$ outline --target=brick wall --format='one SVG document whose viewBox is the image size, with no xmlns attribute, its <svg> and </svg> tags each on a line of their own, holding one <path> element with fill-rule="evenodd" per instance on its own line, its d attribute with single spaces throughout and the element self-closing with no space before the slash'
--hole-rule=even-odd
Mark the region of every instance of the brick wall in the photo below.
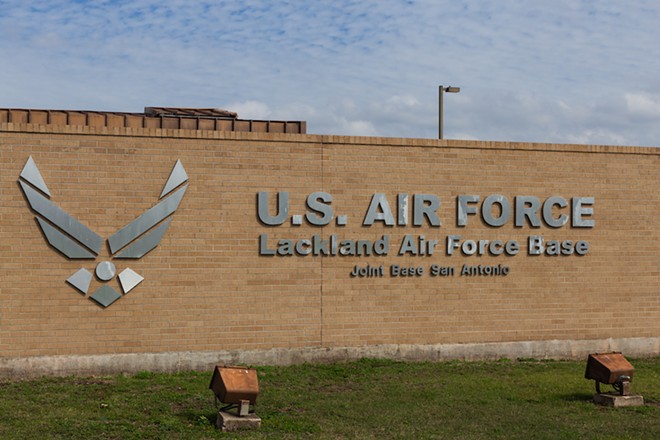
<svg viewBox="0 0 660 440">
<path fill-rule="evenodd" d="M 381 344 L 424 344 L 660 337 L 660 150 L 651 148 L 561 145 L 220 132 L 168 129 L 46 126 L 23 123 L 1 123 L 0 134 L 0 358 L 59 355 L 80 355 L 319 347 L 351 347 Z M 113 260 L 119 272 L 127 266 L 144 276 L 144 282 L 106 309 L 101 307 L 64 281 L 80 267 L 93 271 L 98 262 L 111 259 L 106 245 L 95 260 L 68 260 L 47 244 L 16 180 L 31 155 L 50 189 L 52 201 L 106 239 L 155 204 L 175 161 L 181 160 L 189 177 L 189 187 L 160 245 L 140 260 Z M 566 197 L 594 197 L 594 228 L 515 227 L 512 221 L 496 229 L 469 215 L 468 227 L 456 226 L 456 196 L 465 194 L 507 196 Z M 269 246 L 276 246 L 277 240 L 337 236 L 341 239 L 375 240 L 386 234 L 391 245 L 387 256 L 259 256 L 259 234 L 268 234 Z M 361 223 L 374 193 L 385 193 L 396 218 L 397 193 L 437 195 L 442 203 L 438 212 L 442 227 L 366 225 Z M 264 226 L 257 218 L 257 192 L 270 192 L 270 211 L 274 214 L 277 191 L 288 191 L 292 215 L 306 214 L 306 197 L 317 190 L 331 194 L 334 215 L 347 215 L 348 225 L 293 226 L 289 218 L 282 226 Z M 447 256 L 444 250 L 447 235 L 461 235 L 464 239 L 517 240 L 522 248 L 517 256 Z M 527 237 L 540 234 L 548 239 L 589 241 L 587 256 L 527 256 Z M 397 256 L 399 244 L 406 234 L 440 240 L 434 256 Z M 508 276 L 459 276 L 462 265 L 507 265 Z M 424 267 L 423 276 L 390 277 L 390 265 Z M 354 266 L 385 266 L 383 277 L 351 277 Z M 456 268 L 454 277 L 432 277 L 428 272 L 432 264 Z M 94 277 L 90 293 L 103 283 Z M 120 289 L 115 278 L 108 284 Z"/>
</svg>

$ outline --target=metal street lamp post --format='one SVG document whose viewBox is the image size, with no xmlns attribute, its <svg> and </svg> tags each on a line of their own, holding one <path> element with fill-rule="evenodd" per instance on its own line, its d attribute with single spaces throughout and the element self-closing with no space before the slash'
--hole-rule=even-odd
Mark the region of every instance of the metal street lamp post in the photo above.
<svg viewBox="0 0 660 440">
<path fill-rule="evenodd" d="M 439 87 L 439 129 L 438 133 L 439 139 L 443 139 L 443 93 L 460 93 L 460 87 L 454 87 L 450 86 L 444 87 L 441 84 Z"/>
</svg>

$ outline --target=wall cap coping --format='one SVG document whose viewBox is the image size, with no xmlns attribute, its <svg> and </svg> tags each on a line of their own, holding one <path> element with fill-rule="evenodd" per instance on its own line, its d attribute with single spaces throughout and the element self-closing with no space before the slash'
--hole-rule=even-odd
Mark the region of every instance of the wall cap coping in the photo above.
<svg viewBox="0 0 660 440">
<path fill-rule="evenodd" d="M 597 145 L 565 144 L 550 143 L 467 140 L 378 137 L 262 132 L 221 131 L 180 129 L 78 126 L 48 125 L 2 122 L 0 126 L 0 133 L 20 133 L 62 135 L 105 136 L 159 138 L 211 140 L 224 140 L 274 142 L 289 142 L 330 145 L 335 144 L 357 145 L 366 147 L 371 146 L 437 148 L 527 151 L 594 153 L 660 156 L 660 147 Z"/>
</svg>

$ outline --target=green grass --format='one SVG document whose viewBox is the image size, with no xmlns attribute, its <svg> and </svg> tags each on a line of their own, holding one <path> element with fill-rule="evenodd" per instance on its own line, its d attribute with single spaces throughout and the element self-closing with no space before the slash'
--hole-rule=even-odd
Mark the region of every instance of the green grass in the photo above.
<svg viewBox="0 0 660 440">
<path fill-rule="evenodd" d="M 208 387 L 212 371 L 169 374 L 140 373 L 134 376 L 44 378 L 37 380 L 0 382 L 0 439 L 131 439 L 292 438 L 429 439 L 438 438 L 463 439 L 660 439 L 660 358 L 631 361 L 636 368 L 632 391 L 645 396 L 645 407 L 616 409 L 601 407 L 591 403 L 595 385 L 583 377 L 586 362 L 532 361 L 410 363 L 366 359 L 351 363 L 258 368 L 261 391 L 256 409 L 263 422 L 261 431 L 226 434 L 213 427 L 217 412 L 213 396 Z"/>
</svg>

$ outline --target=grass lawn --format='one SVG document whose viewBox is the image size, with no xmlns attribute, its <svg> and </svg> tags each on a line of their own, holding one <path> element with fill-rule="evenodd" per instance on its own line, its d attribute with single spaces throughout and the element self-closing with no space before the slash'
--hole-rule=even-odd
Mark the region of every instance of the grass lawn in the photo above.
<svg viewBox="0 0 660 440">
<path fill-rule="evenodd" d="M 636 369 L 631 391 L 645 396 L 645 407 L 613 409 L 593 405 L 594 382 L 584 379 L 585 362 L 543 361 L 526 360 L 489 362 L 410 363 L 367 359 L 351 363 L 281 367 L 258 367 L 261 391 L 255 411 L 262 419 L 261 431 L 224 434 L 213 428 L 217 412 L 212 392 L 208 389 L 212 371 L 165 374 L 141 373 L 134 376 L 72 377 L 0 382 L 0 439 L 134 439 L 285 438 L 433 439 L 660 439 L 660 358 L 631 360 Z"/>
</svg>

